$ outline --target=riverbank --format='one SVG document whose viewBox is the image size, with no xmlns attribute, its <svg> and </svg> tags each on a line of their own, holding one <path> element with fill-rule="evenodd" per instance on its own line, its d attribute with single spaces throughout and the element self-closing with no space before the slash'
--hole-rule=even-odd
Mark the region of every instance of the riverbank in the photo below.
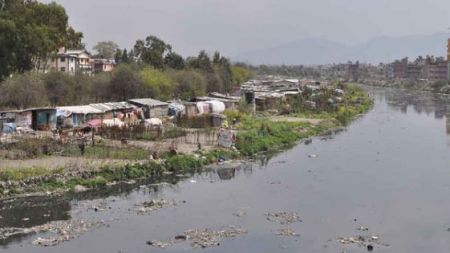
<svg viewBox="0 0 450 253">
<path fill-rule="evenodd" d="M 150 177 L 158 181 L 175 175 L 181 177 L 191 175 L 205 170 L 207 165 L 213 165 L 224 161 L 243 160 L 268 152 L 273 152 L 293 145 L 301 140 L 325 133 L 331 129 L 344 126 L 356 117 L 370 109 L 374 101 L 360 88 L 352 86 L 346 86 L 344 96 L 340 104 L 327 105 L 315 110 L 307 110 L 295 108 L 286 114 L 281 116 L 268 115 L 263 112 L 254 116 L 238 111 L 232 111 L 227 114 L 229 121 L 237 121 L 233 128 L 237 133 L 237 141 L 232 149 L 195 147 L 183 153 L 175 153 L 169 150 L 162 153 L 155 157 L 151 150 L 138 147 L 126 146 L 112 149 L 108 146 L 87 147 L 86 158 L 69 158 L 76 155 L 76 151 L 68 149 L 62 151 L 65 156 L 49 157 L 44 154 L 36 154 L 37 158 L 21 160 L 12 166 L 13 161 L 9 160 L 2 163 L 0 170 L 0 198 L 5 198 L 39 194 L 63 194 L 67 192 L 77 192 L 107 187 L 122 182 L 144 179 Z M 39 144 L 29 147 L 29 142 L 26 147 L 33 149 L 37 149 Z M 57 159 L 61 163 L 54 163 L 51 159 Z"/>
</svg>

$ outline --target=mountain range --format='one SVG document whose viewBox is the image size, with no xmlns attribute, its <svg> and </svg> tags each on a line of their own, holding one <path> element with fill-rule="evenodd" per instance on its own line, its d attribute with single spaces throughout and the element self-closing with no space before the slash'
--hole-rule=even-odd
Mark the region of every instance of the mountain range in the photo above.
<svg viewBox="0 0 450 253">
<path fill-rule="evenodd" d="M 424 56 L 428 55 L 441 56 L 445 56 L 447 51 L 447 41 L 450 35 L 447 33 L 436 33 L 429 35 L 414 35 L 398 37 L 388 37 L 386 36 L 373 38 L 366 42 L 350 46 L 345 44 L 324 39 L 318 38 L 313 38 L 301 40 L 270 48 L 264 48 L 240 53 L 233 57 L 233 61 L 240 61 L 255 64 L 279 64 L 294 65 L 298 64 L 311 65 L 335 63 L 341 63 L 349 61 L 358 61 L 368 63 L 377 64 L 381 62 L 387 63 L 405 57 L 414 58 L 420 55 Z"/>
</svg>

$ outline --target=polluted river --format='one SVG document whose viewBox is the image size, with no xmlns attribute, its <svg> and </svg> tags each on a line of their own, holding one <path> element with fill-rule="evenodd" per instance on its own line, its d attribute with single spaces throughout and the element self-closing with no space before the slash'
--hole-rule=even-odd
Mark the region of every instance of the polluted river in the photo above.
<svg viewBox="0 0 450 253">
<path fill-rule="evenodd" d="M 19 228 L 8 232 L 11 236 L 0 239 L 0 252 L 63 252 L 67 253 L 86 252 L 306 252 L 450 252 L 450 132 L 450 98 L 428 93 L 372 88 L 368 90 L 375 99 L 375 108 L 350 124 L 344 131 L 332 135 L 317 137 L 278 154 L 245 164 L 221 168 L 181 180 L 159 184 L 148 183 L 143 185 L 123 184 L 98 192 L 87 192 L 74 196 L 25 198 L 0 202 L 0 229 Z"/>
</svg>

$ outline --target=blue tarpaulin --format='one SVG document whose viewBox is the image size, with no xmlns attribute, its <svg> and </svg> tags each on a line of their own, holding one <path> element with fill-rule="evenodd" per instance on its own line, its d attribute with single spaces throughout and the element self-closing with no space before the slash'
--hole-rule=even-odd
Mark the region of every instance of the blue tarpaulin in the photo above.
<svg viewBox="0 0 450 253">
<path fill-rule="evenodd" d="M 2 132 L 5 133 L 12 133 L 16 131 L 16 124 L 14 123 L 4 123 L 3 126 Z"/>
</svg>

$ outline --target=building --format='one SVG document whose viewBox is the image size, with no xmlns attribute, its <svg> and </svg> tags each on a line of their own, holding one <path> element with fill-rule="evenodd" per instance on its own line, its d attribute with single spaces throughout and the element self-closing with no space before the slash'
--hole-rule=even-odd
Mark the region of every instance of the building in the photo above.
<svg viewBox="0 0 450 253">
<path fill-rule="evenodd" d="M 448 73 L 447 71 L 448 74 L 447 79 L 449 79 L 450 81 L 450 39 L 448 39 L 447 52 L 447 69 Z"/>
<path fill-rule="evenodd" d="M 111 72 L 114 68 L 116 64 L 114 60 L 102 59 L 92 59 L 91 63 L 92 67 L 92 71 L 95 73 L 106 72 Z"/>
<path fill-rule="evenodd" d="M 359 61 L 355 62 L 357 63 L 352 63 L 350 60 L 347 65 L 347 80 L 352 81 L 358 81 L 358 80 L 360 76 Z"/>
<path fill-rule="evenodd" d="M 101 119 L 104 112 L 97 108 L 93 107 L 89 105 L 82 105 L 78 106 L 62 106 L 56 108 L 57 112 L 58 126 L 67 128 L 83 126 L 87 121 L 94 119 Z"/>
<path fill-rule="evenodd" d="M 448 78 L 448 61 L 446 61 L 443 57 L 439 57 L 433 61 L 427 62 L 427 79 L 430 80 L 436 81 L 437 80 L 447 80 Z"/>
<path fill-rule="evenodd" d="M 56 110 L 52 108 L 44 107 L 42 108 L 32 108 L 21 110 L 8 111 L 4 112 L 0 112 L 0 119 L 5 123 L 14 123 L 18 127 L 36 130 L 48 131 L 56 128 Z"/>
<path fill-rule="evenodd" d="M 140 98 L 138 99 L 132 99 L 128 100 L 128 102 L 139 107 L 143 109 L 144 118 L 148 119 L 151 118 L 158 118 L 163 117 L 168 115 L 168 108 L 169 104 L 168 103 L 153 99 L 149 98 Z"/>
<path fill-rule="evenodd" d="M 66 50 L 65 48 L 61 48 L 56 55 L 56 56 L 52 61 L 52 68 L 55 70 L 68 73 L 70 74 L 74 74 L 78 72 L 85 74 L 90 75 L 92 74 L 92 70 L 91 57 L 90 53 L 83 49 L 81 50 Z"/>
<path fill-rule="evenodd" d="M 408 62 L 408 58 L 403 58 L 403 59 L 395 61 L 392 65 L 392 75 L 394 79 L 405 79 L 407 76 Z"/>
<path fill-rule="evenodd" d="M 423 75 L 423 66 L 415 63 L 411 63 L 407 65 L 406 78 L 410 80 L 416 80 L 420 79 Z"/>
</svg>

